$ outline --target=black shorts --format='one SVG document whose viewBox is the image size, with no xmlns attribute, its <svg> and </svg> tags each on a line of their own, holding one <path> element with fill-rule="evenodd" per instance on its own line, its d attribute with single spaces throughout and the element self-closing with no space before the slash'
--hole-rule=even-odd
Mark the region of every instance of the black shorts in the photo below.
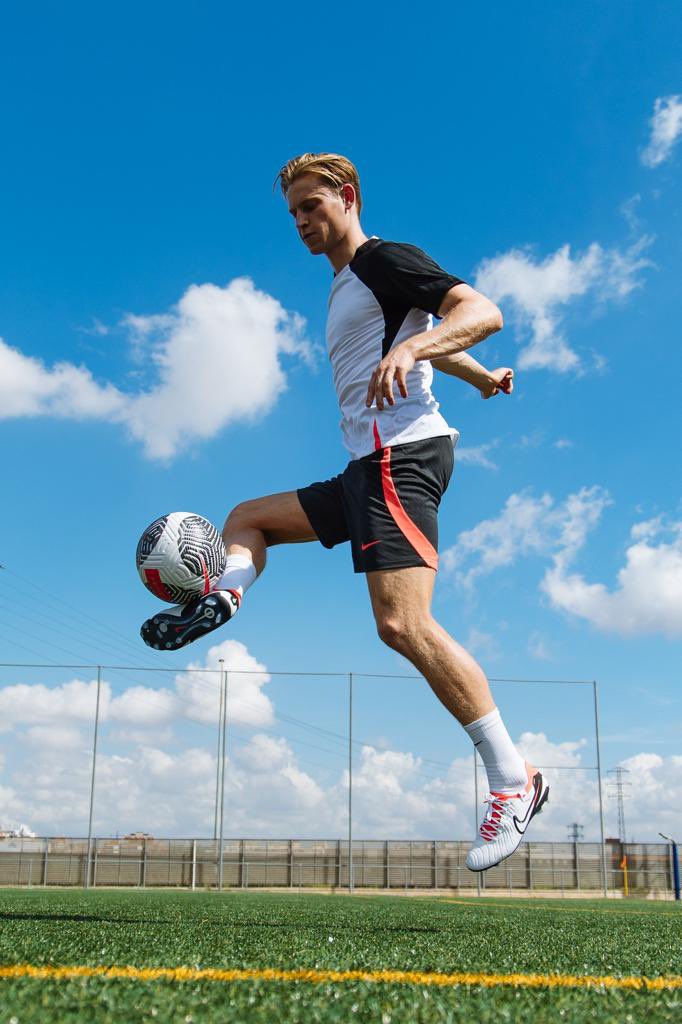
<svg viewBox="0 0 682 1024">
<path fill-rule="evenodd" d="M 453 467 L 453 445 L 450 436 L 438 436 L 401 445 L 383 448 L 350 463 L 343 473 L 327 481 L 315 483 L 297 491 L 300 502 L 320 542 L 329 549 L 350 539 L 355 573 L 363 573 L 379 570 L 426 566 L 438 569 L 438 507 L 449 482 Z"/>
</svg>

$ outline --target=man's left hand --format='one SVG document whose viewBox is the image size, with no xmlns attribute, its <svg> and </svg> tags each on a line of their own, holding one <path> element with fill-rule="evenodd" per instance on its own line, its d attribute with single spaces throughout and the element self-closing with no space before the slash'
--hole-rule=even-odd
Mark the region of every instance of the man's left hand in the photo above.
<svg viewBox="0 0 682 1024">
<path fill-rule="evenodd" d="M 488 399 L 495 396 L 501 392 L 509 396 L 513 392 L 514 382 L 514 371 L 510 368 L 502 367 L 490 372 L 488 380 L 479 389 L 483 399 Z"/>
<path fill-rule="evenodd" d="M 376 399 L 377 409 L 384 410 L 384 401 L 390 406 L 395 405 L 395 397 L 393 392 L 394 384 L 397 384 L 398 390 L 401 396 L 406 398 L 408 394 L 406 379 L 408 374 L 414 367 L 416 360 L 408 344 L 403 342 L 390 351 L 373 372 L 369 383 L 365 405 L 369 408 Z"/>
</svg>

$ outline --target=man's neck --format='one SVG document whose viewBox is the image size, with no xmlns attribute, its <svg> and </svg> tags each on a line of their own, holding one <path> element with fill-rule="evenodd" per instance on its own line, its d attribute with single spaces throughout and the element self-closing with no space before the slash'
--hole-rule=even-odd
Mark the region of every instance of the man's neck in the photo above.
<svg viewBox="0 0 682 1024">
<path fill-rule="evenodd" d="M 349 229 L 347 233 L 334 249 L 325 254 L 330 262 L 336 274 L 349 264 L 358 248 L 369 239 L 359 225 Z"/>
</svg>

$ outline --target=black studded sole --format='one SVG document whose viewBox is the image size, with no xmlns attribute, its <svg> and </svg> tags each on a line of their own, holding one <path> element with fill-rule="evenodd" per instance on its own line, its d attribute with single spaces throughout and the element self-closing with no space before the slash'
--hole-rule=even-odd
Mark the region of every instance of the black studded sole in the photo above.
<svg viewBox="0 0 682 1024">
<path fill-rule="evenodd" d="M 141 627 L 140 634 L 146 645 L 158 650 L 177 650 L 219 627 L 231 619 L 239 607 L 238 598 L 229 591 L 216 591 L 185 606 L 179 615 L 161 612 L 148 619 Z"/>
</svg>

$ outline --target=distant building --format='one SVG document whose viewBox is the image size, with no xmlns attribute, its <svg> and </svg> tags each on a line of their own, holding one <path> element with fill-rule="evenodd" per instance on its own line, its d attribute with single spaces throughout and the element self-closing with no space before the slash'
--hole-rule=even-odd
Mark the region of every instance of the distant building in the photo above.
<svg viewBox="0 0 682 1024">
<path fill-rule="evenodd" d="M 0 829 L 0 838 L 35 838 L 36 834 L 24 824 L 21 824 L 17 829 L 6 829 L 4 830 Z"/>
</svg>

